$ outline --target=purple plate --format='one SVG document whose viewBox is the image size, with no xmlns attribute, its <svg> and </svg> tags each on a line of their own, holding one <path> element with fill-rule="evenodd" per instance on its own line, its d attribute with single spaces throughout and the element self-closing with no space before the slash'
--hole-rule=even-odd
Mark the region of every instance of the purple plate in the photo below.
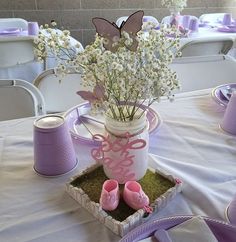
<svg viewBox="0 0 236 242">
<path fill-rule="evenodd" d="M 90 116 L 89 113 L 91 108 L 89 103 L 87 102 L 76 106 L 67 111 L 64 115 L 64 117 L 71 133 L 72 138 L 79 141 L 83 143 L 89 144 L 96 145 L 100 144 L 100 141 L 96 141 L 92 139 L 92 134 L 94 134 L 98 133 L 103 134 L 104 132 L 104 118 L 102 115 Z M 147 108 L 147 117 L 149 124 L 149 133 L 151 133 L 155 130 L 160 127 L 162 121 L 158 113 L 151 108 Z M 143 104 L 143 108 L 146 107 Z"/>
<path fill-rule="evenodd" d="M 208 25 L 205 23 L 199 23 L 199 27 L 206 27 Z"/>
<path fill-rule="evenodd" d="M 213 99 L 219 104 L 224 107 L 226 107 L 228 103 L 228 99 L 226 99 L 222 92 L 222 90 L 227 90 L 225 91 L 229 90 L 236 89 L 236 83 L 232 83 L 230 84 L 226 84 L 218 86 L 217 87 L 213 89 L 211 94 Z"/>
<path fill-rule="evenodd" d="M 231 27 L 224 26 L 222 27 L 217 28 L 217 31 L 227 33 L 236 33 L 236 26 L 233 27 L 235 28 Z"/>
<path fill-rule="evenodd" d="M 226 208 L 225 213 L 227 221 L 228 221 L 232 224 L 236 225 L 236 215 L 235 217 L 236 211 L 236 194 L 235 194 L 232 200 Z"/>
<path fill-rule="evenodd" d="M 204 22 L 199 22 L 199 27 L 204 27 L 209 26 L 210 22 L 208 21 L 202 21 Z"/>
<path fill-rule="evenodd" d="M 148 222 L 141 225 L 130 232 L 119 241 L 120 242 L 136 242 L 154 235 L 155 230 L 163 229 L 167 230 L 188 220 L 192 218 L 194 216 L 187 215 L 183 215 L 185 216 L 177 216 L 164 218 Z M 225 222 L 213 219 L 206 217 L 203 216 L 203 218 L 219 242 L 234 242 L 236 237 L 236 226 L 229 224 Z"/>
<path fill-rule="evenodd" d="M 227 25 L 228 28 L 232 29 L 236 29 L 236 25 L 234 24 L 230 25 Z"/>
<path fill-rule="evenodd" d="M 0 35 L 16 35 L 20 33 L 22 31 L 18 28 L 7 28 L 5 29 L 0 29 Z"/>
</svg>

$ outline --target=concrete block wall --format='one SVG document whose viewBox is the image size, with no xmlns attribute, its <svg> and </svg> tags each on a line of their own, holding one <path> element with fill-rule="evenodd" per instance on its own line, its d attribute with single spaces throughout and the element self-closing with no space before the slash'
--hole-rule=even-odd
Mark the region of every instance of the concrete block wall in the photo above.
<svg viewBox="0 0 236 242">
<path fill-rule="evenodd" d="M 103 17 L 111 21 L 116 21 L 117 18 L 121 16 L 126 16 L 139 9 L 143 9 L 146 15 L 153 15 L 160 21 L 165 16 L 169 15 L 169 11 L 161 6 L 161 0 L 0 0 L 0 18 L 11 17 L 18 17 L 26 19 L 28 21 L 37 21 L 41 24 L 49 23 L 53 18 L 58 24 L 59 28 L 69 29 L 73 37 L 77 39 L 85 46 L 94 40 L 95 31 L 91 21 L 92 17 Z M 235 18 L 236 16 L 236 0 L 188 0 L 188 5 L 182 14 L 191 14 L 199 17 L 201 14 L 217 12 L 231 12 Z"/>
</svg>

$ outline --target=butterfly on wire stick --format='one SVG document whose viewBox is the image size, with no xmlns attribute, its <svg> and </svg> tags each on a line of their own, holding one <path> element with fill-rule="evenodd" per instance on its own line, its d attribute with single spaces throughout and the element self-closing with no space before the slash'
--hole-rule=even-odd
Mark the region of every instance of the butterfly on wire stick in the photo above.
<svg viewBox="0 0 236 242">
<path fill-rule="evenodd" d="M 77 91 L 77 94 L 83 98 L 85 100 L 90 101 L 88 102 L 93 103 L 97 101 L 106 100 L 105 91 L 104 86 L 101 84 L 97 83 L 92 92 L 90 91 Z"/>
<path fill-rule="evenodd" d="M 132 39 L 132 43 L 130 45 L 126 45 L 127 48 L 132 51 L 136 51 L 138 45 L 138 41 L 136 39 L 137 34 L 142 28 L 143 19 L 144 13 L 142 10 L 136 12 L 129 16 L 127 20 L 122 22 L 121 26 L 119 27 L 114 23 L 112 23 L 107 20 L 103 18 L 99 18 L 97 17 L 92 19 L 92 21 L 96 28 L 96 32 L 97 32 L 99 36 L 103 37 L 106 41 L 104 43 L 104 48 L 113 52 L 115 52 L 118 48 L 118 43 L 122 35 L 122 31 L 127 32 Z"/>
</svg>

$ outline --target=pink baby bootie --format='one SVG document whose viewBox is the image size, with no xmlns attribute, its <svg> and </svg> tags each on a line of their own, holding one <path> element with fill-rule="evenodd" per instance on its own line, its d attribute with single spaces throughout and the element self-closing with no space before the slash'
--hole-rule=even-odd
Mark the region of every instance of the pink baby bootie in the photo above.
<svg viewBox="0 0 236 242">
<path fill-rule="evenodd" d="M 134 181 L 127 181 L 125 184 L 124 190 L 123 193 L 123 198 L 126 203 L 132 208 L 136 210 L 149 206 L 149 199 L 142 189 L 141 185 L 138 182 Z"/>
<path fill-rule="evenodd" d="M 110 180 L 106 180 L 103 185 L 101 194 L 100 199 L 100 204 L 103 209 L 109 211 L 115 210 L 117 207 L 119 203 L 119 196 L 120 198 L 119 191 L 119 186 L 117 181 L 112 179 Z"/>
</svg>

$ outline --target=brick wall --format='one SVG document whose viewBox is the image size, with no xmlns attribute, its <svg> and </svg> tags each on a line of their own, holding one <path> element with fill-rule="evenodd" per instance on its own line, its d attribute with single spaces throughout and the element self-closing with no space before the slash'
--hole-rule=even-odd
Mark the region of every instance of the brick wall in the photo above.
<svg viewBox="0 0 236 242">
<path fill-rule="evenodd" d="M 23 18 L 29 21 L 38 21 L 40 24 L 49 23 L 52 18 L 57 22 L 60 28 L 70 29 L 73 36 L 81 42 L 84 46 L 93 40 L 95 31 L 91 21 L 92 17 L 104 17 L 111 21 L 115 21 L 118 17 L 130 14 L 136 10 L 141 9 L 145 10 L 145 15 L 153 15 L 160 21 L 164 16 L 169 15 L 169 11 L 161 6 L 161 0 L 0 0 L 0 18 L 11 17 L 18 17 Z M 217 12 L 231 12 L 235 18 L 236 16 L 236 0 L 188 0 L 188 6 L 183 12 L 183 14 L 189 14 L 199 16 L 204 13 Z"/>
</svg>

